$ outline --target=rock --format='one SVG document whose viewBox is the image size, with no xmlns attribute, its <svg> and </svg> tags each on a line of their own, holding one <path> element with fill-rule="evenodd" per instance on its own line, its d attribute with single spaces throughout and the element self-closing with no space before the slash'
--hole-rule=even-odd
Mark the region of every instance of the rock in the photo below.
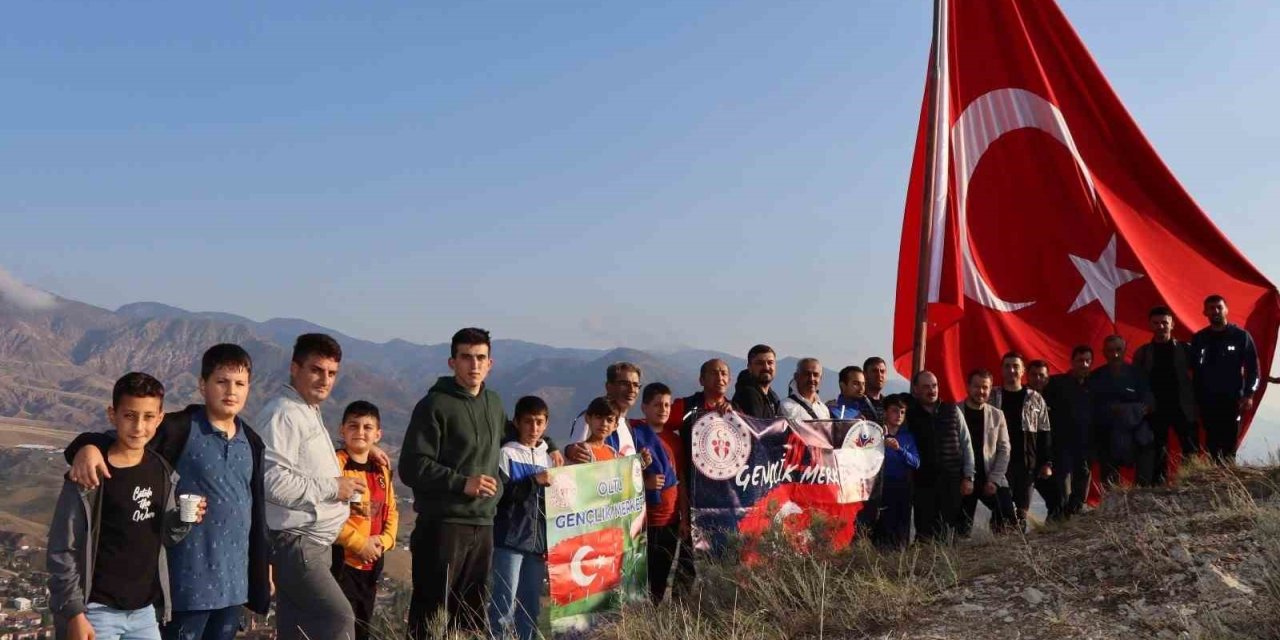
<svg viewBox="0 0 1280 640">
<path fill-rule="evenodd" d="M 1004 618 L 1001 620 L 1005 623 L 1012 623 L 1014 620 L 1013 616 L 1009 616 Z"/>
<path fill-rule="evenodd" d="M 1027 603 L 1033 606 L 1037 606 L 1044 602 L 1048 598 L 1044 593 L 1033 587 L 1028 587 L 1022 592 L 1021 596 Z"/>
<path fill-rule="evenodd" d="M 985 607 L 975 603 L 962 603 L 950 607 L 953 612 L 962 614 L 967 613 L 978 613 L 984 611 Z"/>
<path fill-rule="evenodd" d="M 1205 599 L 1214 598 L 1248 596 L 1254 595 L 1255 590 L 1234 576 L 1215 565 L 1210 563 L 1199 568 L 1197 572 L 1197 587 Z"/>
<path fill-rule="evenodd" d="M 1194 565 L 1195 561 L 1187 548 L 1180 542 L 1171 546 L 1169 553 L 1170 557 L 1176 562 L 1183 565 Z"/>
</svg>

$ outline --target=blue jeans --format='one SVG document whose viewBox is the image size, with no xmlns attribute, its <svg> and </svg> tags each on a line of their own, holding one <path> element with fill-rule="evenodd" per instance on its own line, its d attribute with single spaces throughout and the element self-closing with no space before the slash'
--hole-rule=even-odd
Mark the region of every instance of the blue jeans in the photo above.
<svg viewBox="0 0 1280 640">
<path fill-rule="evenodd" d="M 85 615 L 93 629 L 98 640 L 161 640 L 158 624 L 154 607 L 150 605 L 137 610 L 118 610 L 99 603 L 88 603 Z"/>
<path fill-rule="evenodd" d="M 162 629 L 163 640 L 233 640 L 240 628 L 242 607 L 238 605 L 219 609 L 173 612 L 172 618 Z"/>
<path fill-rule="evenodd" d="M 518 640 L 530 640 L 538 636 L 537 623 L 540 611 L 540 600 L 547 573 L 545 560 L 541 555 L 526 553 L 507 548 L 495 547 L 493 551 L 492 596 L 489 608 L 489 622 L 492 635 L 496 638 L 509 638 L 513 630 Z"/>
</svg>

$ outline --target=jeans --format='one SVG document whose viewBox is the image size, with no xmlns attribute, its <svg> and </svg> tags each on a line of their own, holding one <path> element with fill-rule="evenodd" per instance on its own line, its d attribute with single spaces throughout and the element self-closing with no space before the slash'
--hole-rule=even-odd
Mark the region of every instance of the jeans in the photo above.
<svg viewBox="0 0 1280 640">
<path fill-rule="evenodd" d="M 538 635 L 537 626 L 543 585 L 547 575 L 546 561 L 541 555 L 521 552 L 513 549 L 496 547 L 493 551 L 492 594 L 488 612 L 489 623 L 493 637 L 505 639 L 510 637 L 513 631 L 517 640 L 531 640 Z"/>
<path fill-rule="evenodd" d="M 281 531 L 272 531 L 272 563 L 277 591 L 276 607 L 278 636 L 279 640 L 350 640 L 354 638 L 355 617 L 351 606 L 331 573 L 332 559 L 331 547 L 294 534 Z"/>
<path fill-rule="evenodd" d="M 238 605 L 219 609 L 173 612 L 172 618 L 162 629 L 163 640 L 233 640 L 240 629 L 242 620 L 242 606 Z"/>
<path fill-rule="evenodd" d="M 118 610 L 96 602 L 88 603 L 85 615 L 93 629 L 98 640 L 161 640 L 155 609 L 152 605 L 137 610 Z"/>
</svg>

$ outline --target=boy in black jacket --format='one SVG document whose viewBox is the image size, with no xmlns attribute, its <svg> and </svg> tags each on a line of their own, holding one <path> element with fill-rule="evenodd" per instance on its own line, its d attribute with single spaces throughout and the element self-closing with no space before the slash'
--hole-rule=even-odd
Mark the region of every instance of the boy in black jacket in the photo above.
<svg viewBox="0 0 1280 640">
<path fill-rule="evenodd" d="M 203 503 L 183 523 L 174 495 L 175 474 L 166 461 L 146 447 L 161 420 L 164 388 L 154 377 L 134 371 L 116 382 L 107 414 L 118 435 L 106 452 L 106 467 L 114 473 L 93 490 L 83 490 L 68 479 L 58 499 L 50 530 L 47 557 L 51 609 L 57 639 L 90 640 L 95 637 L 159 640 L 159 624 L 167 621 L 172 610 L 165 547 L 178 543 L 203 516 Z"/>
<path fill-rule="evenodd" d="M 549 409 L 543 400 L 535 396 L 525 396 L 516 403 L 514 420 L 518 436 L 516 440 L 505 443 L 501 450 L 499 474 L 504 490 L 495 516 L 492 591 L 489 613 L 490 628 L 495 637 L 507 637 L 513 632 L 518 640 L 530 640 L 537 636 L 537 625 L 544 582 L 547 576 L 544 494 L 544 487 L 549 484 L 547 469 L 552 465 L 543 436 L 549 419 Z"/>
</svg>

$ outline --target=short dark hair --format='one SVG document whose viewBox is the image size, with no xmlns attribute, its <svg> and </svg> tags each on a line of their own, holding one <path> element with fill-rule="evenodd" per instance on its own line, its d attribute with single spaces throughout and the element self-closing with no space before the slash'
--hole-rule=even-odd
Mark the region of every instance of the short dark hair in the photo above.
<svg viewBox="0 0 1280 640">
<path fill-rule="evenodd" d="M 1027 370 L 1039 368 L 1049 369 L 1049 366 L 1046 360 L 1040 359 L 1036 359 L 1027 363 Z"/>
<path fill-rule="evenodd" d="M 882 358 L 877 356 L 868 357 L 864 362 L 862 369 L 868 370 L 877 365 L 883 364 L 887 365 L 886 361 Z"/>
<path fill-rule="evenodd" d="M 884 398 L 883 407 L 886 411 L 890 406 L 896 406 L 905 409 L 909 408 L 910 404 L 908 400 L 909 395 L 905 394 L 892 394 Z"/>
<path fill-rule="evenodd" d="M 329 335 L 320 333 L 308 333 L 298 336 L 293 349 L 292 362 L 302 365 L 309 357 L 316 356 L 332 359 L 339 363 L 342 359 L 342 350 L 338 342 Z"/>
<path fill-rule="evenodd" d="M 1090 356 L 1094 355 L 1094 351 L 1091 346 L 1085 344 L 1081 344 L 1074 347 L 1071 353 L 1071 358 L 1073 359 L 1079 355 L 1087 352 Z"/>
<path fill-rule="evenodd" d="M 1001 363 L 1008 359 L 1015 358 L 1022 361 L 1025 365 L 1026 359 L 1020 352 L 1014 351 L 1010 351 L 1001 356 Z"/>
<path fill-rule="evenodd" d="M 966 379 L 967 383 L 972 383 L 972 381 L 975 377 L 979 377 L 987 379 L 995 379 L 991 371 L 985 368 L 974 368 L 967 374 Z"/>
<path fill-rule="evenodd" d="M 642 403 L 647 404 L 652 401 L 655 397 L 662 395 L 672 395 L 672 391 L 666 384 L 659 382 L 646 384 L 642 392 Z"/>
<path fill-rule="evenodd" d="M 773 348 L 765 344 L 757 344 L 749 349 L 747 356 L 747 362 L 750 363 L 756 356 L 767 353 L 777 355 Z"/>
<path fill-rule="evenodd" d="M 1218 294 L 1213 294 L 1206 297 L 1203 304 L 1206 306 L 1212 304 L 1221 303 L 1226 304 L 1226 299 L 1222 295 Z"/>
<path fill-rule="evenodd" d="M 840 370 L 838 377 L 839 382 L 842 384 L 847 383 L 852 375 L 856 373 L 860 374 L 864 373 L 863 369 L 857 366 L 846 366 Z"/>
<path fill-rule="evenodd" d="M 1159 305 L 1151 308 L 1148 315 L 1149 318 L 1166 316 L 1173 317 L 1174 315 L 1172 311 L 1169 307 L 1163 305 Z"/>
<path fill-rule="evenodd" d="M 203 354 L 201 364 L 201 379 L 206 380 L 213 374 L 216 369 L 223 367 L 234 370 L 243 369 L 252 376 L 252 360 L 247 351 L 238 345 L 229 343 L 222 343 L 209 348 Z"/>
<path fill-rule="evenodd" d="M 606 383 L 615 383 L 623 373 L 635 373 L 637 377 L 642 379 L 643 375 L 640 367 L 632 362 L 620 361 L 609 365 L 606 370 Z"/>
<path fill-rule="evenodd" d="M 160 398 L 162 408 L 165 392 L 164 385 L 151 375 L 140 372 L 130 372 L 118 379 L 114 385 L 112 393 L 112 407 L 118 406 L 124 397 L 147 398 Z"/>
<path fill-rule="evenodd" d="M 927 369 L 923 369 L 915 373 L 914 373 L 911 379 L 911 386 L 914 388 L 919 382 L 920 377 L 926 373 L 931 374 L 933 373 Z"/>
<path fill-rule="evenodd" d="M 546 402 L 538 396 L 529 395 L 522 397 L 516 402 L 513 415 L 513 420 L 517 421 L 523 416 L 540 414 L 549 417 L 549 408 Z"/>
<path fill-rule="evenodd" d="M 347 405 L 342 415 L 341 422 L 344 423 L 350 418 L 357 417 L 372 417 L 377 421 L 380 427 L 381 422 L 380 413 L 376 405 L 368 401 L 362 400 L 356 400 Z"/>
<path fill-rule="evenodd" d="M 608 401 L 605 397 L 595 397 L 584 412 L 587 417 L 613 416 L 617 416 L 617 411 Z"/>
<path fill-rule="evenodd" d="M 460 346 L 465 345 L 483 345 L 492 349 L 490 334 L 487 330 L 473 327 L 461 329 L 454 334 L 451 340 L 451 345 L 450 358 L 456 358 Z"/>
</svg>

